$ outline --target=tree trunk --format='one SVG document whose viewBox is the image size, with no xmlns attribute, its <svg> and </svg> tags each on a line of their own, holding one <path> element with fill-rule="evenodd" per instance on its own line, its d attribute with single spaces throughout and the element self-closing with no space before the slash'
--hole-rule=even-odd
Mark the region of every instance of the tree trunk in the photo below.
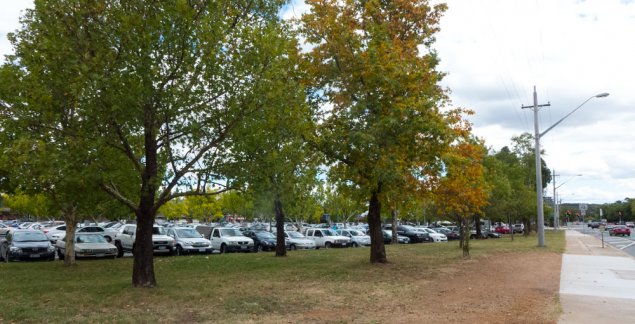
<svg viewBox="0 0 635 324">
<path fill-rule="evenodd" d="M 378 198 L 378 192 L 373 192 L 370 196 L 368 217 L 369 233 L 371 238 L 370 257 L 370 263 L 387 263 L 388 261 L 386 255 L 381 226 L 381 220 L 380 215 L 381 205 Z"/>
<path fill-rule="evenodd" d="M 392 244 L 396 244 L 398 243 L 397 224 L 397 213 L 395 209 L 391 209 L 391 217 L 392 229 L 391 227 L 392 234 L 392 238 L 391 242 Z"/>
<path fill-rule="evenodd" d="M 134 256 L 132 281 L 133 287 L 140 288 L 150 288 L 155 287 L 157 283 L 154 272 L 153 257 L 153 246 L 152 235 L 155 215 L 156 211 L 155 200 L 157 188 L 158 160 L 158 147 L 154 125 L 154 112 L 151 106 L 145 106 L 144 134 L 145 158 L 145 167 L 142 173 L 142 182 L 139 207 L 136 213 L 137 219 L 136 237 L 133 249 Z"/>
<path fill-rule="evenodd" d="M 461 235 L 461 239 L 463 242 L 462 248 L 463 254 L 463 258 L 466 259 L 470 259 L 469 247 L 469 243 L 470 239 L 469 238 L 470 234 L 469 225 L 469 219 L 465 218 L 463 218 L 461 222 L 461 229 L 462 227 Z"/>
<path fill-rule="evenodd" d="M 64 238 L 65 243 L 64 262 L 64 266 L 71 266 L 75 264 L 75 257 L 74 248 L 75 234 L 77 222 L 75 215 L 74 207 L 71 211 L 66 211 L 64 214 L 64 220 L 66 224 L 66 234 Z"/>
<path fill-rule="evenodd" d="M 132 283 L 134 288 L 150 288 L 155 287 L 157 283 L 154 272 L 153 257 L 153 252 L 152 229 L 154 223 L 154 219 L 153 215 L 143 214 L 139 214 L 137 217 L 137 223 L 136 234 L 133 250 L 134 257 Z"/>
<path fill-rule="evenodd" d="M 286 256 L 286 248 L 284 232 L 284 218 L 285 220 L 282 204 L 279 198 L 276 198 L 274 202 L 275 215 L 276 221 L 276 231 L 277 229 L 276 238 L 277 243 L 276 248 L 276 257 L 282 257 Z"/>
</svg>

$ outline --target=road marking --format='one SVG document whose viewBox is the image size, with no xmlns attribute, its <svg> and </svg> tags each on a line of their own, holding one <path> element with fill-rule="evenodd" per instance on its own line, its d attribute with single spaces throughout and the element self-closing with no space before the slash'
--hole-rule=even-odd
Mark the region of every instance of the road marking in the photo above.
<svg viewBox="0 0 635 324">
<path fill-rule="evenodd" d="M 618 248 L 621 250 L 622 250 L 629 247 L 633 245 L 635 245 L 635 242 L 631 242 L 631 243 L 625 246 L 621 247 Z"/>
</svg>

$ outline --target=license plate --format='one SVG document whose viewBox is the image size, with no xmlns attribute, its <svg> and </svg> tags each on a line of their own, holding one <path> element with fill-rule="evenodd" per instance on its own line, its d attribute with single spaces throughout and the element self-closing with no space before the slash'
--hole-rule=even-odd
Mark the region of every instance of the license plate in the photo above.
<svg viewBox="0 0 635 324">
<path fill-rule="evenodd" d="M 241 246 L 240 248 L 244 250 L 245 249 L 247 249 L 247 246 Z"/>
<path fill-rule="evenodd" d="M 160 250 L 164 250 L 167 248 L 164 246 L 159 246 L 158 249 Z"/>
<path fill-rule="evenodd" d="M 28 257 L 33 258 L 39 258 L 40 256 L 40 254 L 30 254 L 30 256 Z"/>
<path fill-rule="evenodd" d="M 204 248 L 199 248 L 199 252 L 204 252 L 207 250 Z"/>
</svg>

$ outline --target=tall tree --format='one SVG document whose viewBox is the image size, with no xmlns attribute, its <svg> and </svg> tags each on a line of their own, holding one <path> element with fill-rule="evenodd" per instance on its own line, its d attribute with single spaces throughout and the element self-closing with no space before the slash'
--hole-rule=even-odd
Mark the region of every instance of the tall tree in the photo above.
<svg viewBox="0 0 635 324">
<path fill-rule="evenodd" d="M 270 46 L 277 51 L 275 57 L 268 61 L 270 68 L 268 73 L 264 77 L 267 81 L 266 88 L 252 114 L 245 118 L 230 136 L 234 163 L 230 164 L 226 173 L 230 175 L 231 179 L 243 183 L 258 196 L 269 201 L 275 216 L 277 241 L 276 256 L 286 256 L 286 248 L 284 230 L 284 223 L 287 218 L 284 207 L 309 196 L 317 182 L 317 172 L 320 158 L 304 139 L 312 134 L 314 127 L 311 111 L 307 105 L 304 88 L 301 83 L 302 79 L 301 72 L 298 68 L 298 59 L 299 49 L 292 29 L 286 27 L 279 30 L 280 35 L 288 35 L 288 38 L 271 39 Z"/>
<path fill-rule="evenodd" d="M 62 0 L 56 1 L 35 1 L 35 8 L 27 11 L 22 21 L 22 29 L 15 34 L 14 45 L 30 43 L 35 53 L 51 53 L 29 66 L 22 62 L 19 54 L 12 63 L 26 73 L 46 70 L 61 63 L 81 78 L 74 89 L 84 136 L 91 144 L 89 150 L 92 164 L 97 165 L 100 187 L 136 214 L 137 225 L 132 280 L 133 287 L 154 287 L 156 283 L 153 260 L 152 229 L 155 214 L 162 205 L 176 197 L 217 193 L 223 190 L 207 191 L 213 182 L 224 185 L 218 170 L 224 159 L 224 143 L 233 129 L 258 106 L 257 102 L 263 94 L 261 86 L 272 56 L 271 39 L 278 37 L 278 12 L 283 1 L 272 0 L 255 2 L 250 0 L 149 2 L 140 0 L 125 1 L 105 0 Z M 54 55 L 51 45 L 57 42 L 81 45 L 74 49 Z M 135 176 L 121 177 L 131 173 Z"/>
<path fill-rule="evenodd" d="M 417 167 L 434 161 L 448 141 L 447 121 L 440 108 L 446 99 L 446 93 L 438 84 L 444 74 L 435 70 L 439 59 L 431 47 L 445 5 L 430 6 L 427 1 L 406 1 L 310 0 L 311 11 L 301 18 L 301 33 L 312 47 L 306 57 L 308 62 L 306 66 L 319 119 L 318 148 L 328 156 L 330 177 L 341 186 L 350 186 L 368 201 L 368 220 L 371 239 L 370 263 L 386 263 L 387 259 L 381 231 L 381 204 L 386 192 L 397 190 L 404 178 L 418 172 Z"/>
</svg>

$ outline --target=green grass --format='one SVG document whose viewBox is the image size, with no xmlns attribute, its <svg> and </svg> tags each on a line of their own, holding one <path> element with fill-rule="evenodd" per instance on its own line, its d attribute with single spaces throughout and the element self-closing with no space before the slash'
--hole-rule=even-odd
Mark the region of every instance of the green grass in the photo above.
<svg viewBox="0 0 635 324">
<path fill-rule="evenodd" d="M 275 314 L 292 320 L 294 314 L 309 312 L 323 306 L 325 300 L 334 307 L 345 309 L 364 302 L 370 305 L 405 293 L 409 283 L 435 279 L 440 272 L 463 260 L 456 241 L 446 244 L 422 244 L 386 246 L 389 264 L 369 265 L 369 248 L 320 250 L 314 251 L 289 251 L 287 258 L 275 258 L 272 253 L 208 255 L 175 257 L 156 257 L 154 263 L 158 286 L 152 289 L 135 289 L 131 287 L 132 258 L 112 260 L 79 260 L 76 266 L 64 267 L 61 261 L 0 264 L 0 322 L 100 322 L 136 323 L 163 322 L 239 322 L 258 321 L 258 316 Z M 507 237 L 496 240 L 470 241 L 472 259 L 504 253 L 523 253 L 535 251 L 563 253 L 565 244 L 563 232 L 546 232 L 546 248 L 538 248 L 536 236 L 524 237 L 517 234 L 513 242 Z"/>
</svg>

